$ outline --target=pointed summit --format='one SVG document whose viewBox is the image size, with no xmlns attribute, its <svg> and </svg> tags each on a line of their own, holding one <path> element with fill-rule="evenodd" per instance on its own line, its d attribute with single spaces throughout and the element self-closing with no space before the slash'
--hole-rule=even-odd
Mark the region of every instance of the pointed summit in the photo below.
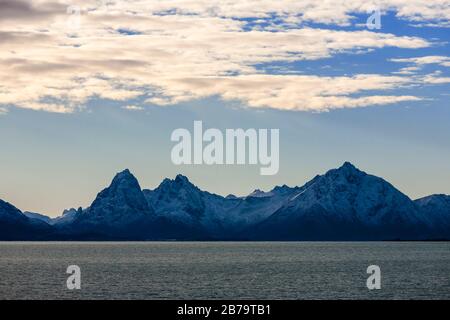
<svg viewBox="0 0 450 320">
<path fill-rule="evenodd" d="M 132 175 L 129 169 L 124 169 L 123 171 L 118 173 L 117 175 L 124 175 L 124 176 L 128 175 Z"/>
<path fill-rule="evenodd" d="M 355 237 L 359 239 L 393 239 L 397 237 L 407 238 L 417 236 L 417 230 L 422 227 L 418 210 L 414 204 L 409 198 L 383 179 L 361 171 L 349 162 L 345 162 L 340 168 L 330 170 L 326 174 L 316 177 L 302 187 L 300 192 L 293 197 L 279 210 L 272 215 L 258 228 L 262 238 L 267 239 L 276 235 L 276 239 L 291 240 L 308 240 L 323 239 L 340 240 Z"/>
<path fill-rule="evenodd" d="M 127 169 L 116 174 L 111 183 L 109 187 L 102 191 L 99 195 L 111 197 L 118 197 L 125 198 L 131 200 L 142 200 L 142 191 L 138 181 L 132 173 Z"/>
<path fill-rule="evenodd" d="M 165 217 L 166 218 L 171 216 L 185 223 L 191 224 L 198 219 L 198 217 L 203 215 L 205 206 L 203 199 L 203 195 L 207 194 L 190 182 L 188 178 L 180 174 L 179 174 L 173 179 L 166 178 L 157 188 L 151 191 L 145 191 L 144 193 L 149 204 L 154 208 L 156 213 Z"/>
<path fill-rule="evenodd" d="M 105 189 L 104 191 L 108 190 L 108 194 L 115 193 L 131 193 L 129 192 L 139 193 L 141 192 L 141 188 L 138 181 L 135 177 L 129 170 L 130 169 L 125 169 L 124 171 L 117 173 L 113 179 L 109 188 Z"/>
<path fill-rule="evenodd" d="M 187 177 L 181 174 L 178 174 L 175 179 L 175 182 L 186 184 L 191 184 L 191 183 Z"/>
<path fill-rule="evenodd" d="M 341 180 L 346 181 L 352 183 L 354 183 L 358 181 L 362 178 L 367 175 L 366 173 L 360 170 L 351 163 L 349 162 L 344 162 L 344 164 L 340 167 L 336 169 L 329 170 L 324 176 L 325 177 L 331 178 L 334 180 Z"/>
<path fill-rule="evenodd" d="M 351 162 L 345 161 L 343 165 L 342 164 L 341 169 L 357 170 L 358 170 Z"/>
<path fill-rule="evenodd" d="M 173 179 L 165 178 L 162 182 L 157 189 L 170 190 L 174 191 L 178 191 L 181 189 L 197 190 L 198 189 L 195 185 L 191 183 L 187 177 L 181 174 L 179 174 Z"/>
<path fill-rule="evenodd" d="M 100 223 L 108 226 L 121 225 L 125 225 L 133 222 L 140 218 L 150 215 L 152 211 L 145 198 L 138 181 L 130 171 L 127 169 L 116 175 L 109 186 L 99 193 L 85 215 L 82 215 L 82 219 L 86 219 L 90 222 L 96 224 Z"/>
<path fill-rule="evenodd" d="M 354 165 L 350 162 L 346 161 L 347 162 L 344 162 L 342 166 L 334 170 L 336 170 L 341 172 L 352 173 L 362 173 L 362 171 L 360 170 Z"/>
<path fill-rule="evenodd" d="M 269 197 L 273 195 L 273 193 L 271 192 L 265 192 L 259 189 L 256 189 L 246 197 Z"/>
<path fill-rule="evenodd" d="M 118 173 L 117 173 L 113 179 L 112 183 L 116 183 L 122 181 L 131 181 L 133 180 L 138 181 L 130 171 L 129 169 L 126 169 L 122 171 Z"/>
<path fill-rule="evenodd" d="M 271 191 L 271 193 L 279 194 L 283 194 L 295 191 L 295 190 L 299 188 L 297 187 L 292 188 L 284 184 L 280 186 L 275 186 Z"/>
</svg>

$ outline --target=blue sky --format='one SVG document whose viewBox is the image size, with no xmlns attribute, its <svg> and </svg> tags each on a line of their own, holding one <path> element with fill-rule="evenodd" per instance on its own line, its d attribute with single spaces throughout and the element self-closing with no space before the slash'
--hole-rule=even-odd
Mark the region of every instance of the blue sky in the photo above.
<svg viewBox="0 0 450 320">
<path fill-rule="evenodd" d="M 221 194 L 246 195 L 256 188 L 269 189 L 278 184 L 301 185 L 316 175 L 348 161 L 368 172 L 384 177 L 412 198 L 438 193 L 450 193 L 449 58 L 449 5 L 441 2 L 399 1 L 396 5 L 380 3 L 382 27 L 378 30 L 368 30 L 365 24 L 367 18 L 366 3 L 355 1 L 354 7 L 345 6 L 339 1 L 319 3 L 306 1 L 261 1 L 257 7 L 251 1 L 235 3 L 178 1 L 169 2 L 115 1 L 98 8 L 98 2 L 36 1 L 19 1 L 20 9 L 9 0 L 1 0 L 0 32 L 5 40 L 0 42 L 0 140 L 2 153 L 0 169 L 0 197 L 22 209 L 58 216 L 64 208 L 89 205 L 97 193 L 108 184 L 116 172 L 130 167 L 144 187 L 155 188 L 163 178 L 183 173 L 201 188 Z M 170 133 L 177 128 L 192 129 L 194 120 L 202 120 L 206 128 L 280 128 L 280 172 L 273 176 L 259 176 L 259 166 L 174 166 L 170 159 L 171 148 Z M 80 15 L 79 21 L 67 15 L 67 5 L 78 6 Z"/>
</svg>

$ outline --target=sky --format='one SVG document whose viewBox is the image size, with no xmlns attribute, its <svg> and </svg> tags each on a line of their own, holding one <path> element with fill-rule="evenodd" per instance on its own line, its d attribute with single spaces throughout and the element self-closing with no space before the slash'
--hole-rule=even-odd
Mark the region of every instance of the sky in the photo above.
<svg viewBox="0 0 450 320">
<path fill-rule="evenodd" d="M 450 1 L 437 0 L 345 1 L 283 0 L 213 1 L 209 0 L 115 1 L 0 0 L 0 197 L 21 209 L 56 216 L 67 208 L 89 205 L 100 190 L 108 185 L 116 172 L 128 168 L 135 174 L 143 188 L 156 188 L 163 178 L 182 173 L 200 188 L 220 194 L 246 195 L 256 189 L 270 190 L 276 185 L 302 185 L 315 176 L 348 161 L 365 171 L 383 177 L 413 199 L 435 193 L 450 193 L 450 54 Z M 274 176 L 260 176 L 259 165 L 193 165 L 175 166 L 170 159 L 172 131 L 178 128 L 193 130 L 194 120 L 202 120 L 205 128 L 280 129 L 280 171 Z M 366 22 L 375 11 L 380 13 L 380 28 L 369 28 Z"/>
</svg>

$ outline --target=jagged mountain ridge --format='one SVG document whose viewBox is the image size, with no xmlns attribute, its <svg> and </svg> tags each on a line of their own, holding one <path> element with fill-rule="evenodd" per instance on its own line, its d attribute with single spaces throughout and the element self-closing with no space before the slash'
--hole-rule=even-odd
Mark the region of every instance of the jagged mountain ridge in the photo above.
<svg viewBox="0 0 450 320">
<path fill-rule="evenodd" d="M 412 200 L 383 179 L 366 173 L 357 169 L 347 161 L 342 167 L 328 171 L 325 175 L 318 176 L 308 183 L 304 189 L 287 202 L 269 218 L 255 228 L 254 237 L 259 239 L 312 240 L 346 240 L 366 237 L 371 240 L 395 239 L 400 238 L 426 238 L 427 231 L 431 226 L 430 221 L 422 213 Z"/>
<path fill-rule="evenodd" d="M 22 213 L 30 219 L 39 220 L 46 223 L 50 225 L 60 225 L 60 226 L 72 223 L 76 217 L 78 215 L 82 213 L 84 209 L 80 208 L 76 209 L 75 208 L 71 208 L 63 211 L 62 215 L 54 218 L 52 218 L 42 214 L 32 212 L 28 212 L 26 211 Z"/>
<path fill-rule="evenodd" d="M 169 239 L 192 240 L 248 240 L 370 240 L 450 238 L 450 196 L 436 195 L 413 201 L 383 179 L 364 173 L 348 162 L 339 168 L 317 176 L 302 187 L 279 186 L 267 192 L 256 190 L 245 197 L 228 196 L 224 197 L 201 190 L 180 174 L 174 180 L 166 179 L 154 190 L 142 189 L 136 179 L 128 169 L 117 174 L 109 186 L 99 193 L 91 206 L 85 209 L 70 209 L 62 216 L 45 223 L 46 218 L 35 214 L 25 215 L 8 207 L 5 211 L 17 213 L 15 219 L 27 225 L 39 223 L 51 228 L 52 232 L 45 234 L 52 239 L 93 240 L 160 240 Z M 14 225 L 14 218 L 2 223 L 0 210 L 0 225 Z"/>
<path fill-rule="evenodd" d="M 283 200 L 288 196 L 288 192 L 284 188 L 284 192 L 279 191 L 271 192 L 271 197 L 254 197 L 251 195 L 242 198 L 232 197 L 224 197 L 204 191 L 195 186 L 185 176 L 179 175 L 173 180 L 166 179 L 154 190 L 143 190 L 144 194 L 158 217 L 164 217 L 183 224 L 200 227 L 206 232 L 214 237 L 227 238 L 232 236 L 236 236 L 236 233 L 245 228 L 266 218 L 282 205 Z M 293 188 L 289 191 L 293 192 L 297 188 Z"/>
</svg>

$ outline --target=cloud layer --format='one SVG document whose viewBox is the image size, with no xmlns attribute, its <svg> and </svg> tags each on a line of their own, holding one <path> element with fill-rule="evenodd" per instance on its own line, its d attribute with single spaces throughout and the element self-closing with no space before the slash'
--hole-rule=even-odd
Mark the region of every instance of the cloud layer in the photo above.
<svg viewBox="0 0 450 320">
<path fill-rule="evenodd" d="M 346 26 L 354 20 L 354 14 L 365 13 L 374 6 L 364 1 L 102 1 L 0 0 L 0 105 L 65 113 L 75 111 L 91 99 L 110 99 L 124 102 L 137 98 L 159 105 L 168 105 L 216 95 L 226 100 L 238 100 L 251 107 L 268 107 L 281 109 L 322 111 L 335 108 L 356 107 L 416 100 L 421 98 L 407 95 L 396 96 L 392 90 L 418 82 L 418 78 L 407 77 L 407 70 L 398 76 L 368 74 L 327 77 L 310 74 L 271 74 L 261 71 L 260 65 L 282 62 L 286 63 L 330 58 L 339 53 L 353 54 L 388 47 L 412 49 L 430 47 L 431 43 L 425 39 L 364 30 L 338 30 L 327 27 L 313 27 L 309 23 L 321 23 L 334 26 Z M 449 5 L 443 1 L 378 1 L 381 10 L 394 10 L 399 18 L 415 22 L 447 23 L 450 15 Z M 438 62 L 424 62 L 420 60 L 396 61 L 416 64 L 427 63 L 449 64 L 447 58 Z M 368 92 L 391 90 L 382 95 Z"/>
</svg>

